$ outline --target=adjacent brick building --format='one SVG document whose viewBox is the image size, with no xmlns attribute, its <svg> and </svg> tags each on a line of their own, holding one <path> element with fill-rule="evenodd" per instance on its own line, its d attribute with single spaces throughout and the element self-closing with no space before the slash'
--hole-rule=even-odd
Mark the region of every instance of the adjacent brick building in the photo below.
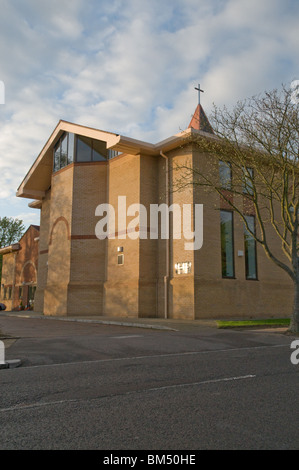
<svg viewBox="0 0 299 470">
<path fill-rule="evenodd" d="M 189 126 L 185 131 L 156 144 L 152 144 L 119 135 L 66 122 L 60 121 L 18 189 L 17 196 L 33 199 L 29 206 L 40 210 L 40 222 L 37 288 L 34 305 L 35 311 L 50 315 L 98 315 L 195 319 L 200 318 L 289 316 L 291 311 L 292 286 L 286 274 L 267 259 L 261 247 L 251 245 L 244 249 L 244 224 L 220 202 L 218 194 L 195 188 L 187 188 L 180 192 L 172 192 L 175 174 L 172 170 L 178 164 L 205 165 L 208 157 L 200 152 L 195 142 L 198 135 L 209 137 L 213 132 L 200 104 Z M 148 221 L 130 229 L 133 214 L 127 217 L 126 229 L 118 221 L 118 196 L 126 196 L 126 207 L 135 204 L 143 205 L 149 215 L 151 204 L 166 205 L 203 204 L 203 245 L 201 249 L 186 251 L 184 238 L 178 239 L 173 231 L 174 223 L 170 221 L 170 239 L 149 237 L 151 229 Z M 109 204 L 115 208 L 115 228 L 103 239 L 97 238 L 95 230 L 100 218 L 95 211 L 100 204 Z M 130 230 L 136 232 L 136 240 L 130 236 Z"/>
<path fill-rule="evenodd" d="M 39 249 L 38 250 L 39 240 L 39 226 L 33 225 L 29 227 L 18 243 L 15 243 L 10 246 L 0 249 L 0 253 L 3 257 L 1 285 L 1 302 L 6 305 L 7 310 L 17 310 L 20 308 L 33 308 L 35 294 L 37 283 L 37 276 Z"/>
</svg>

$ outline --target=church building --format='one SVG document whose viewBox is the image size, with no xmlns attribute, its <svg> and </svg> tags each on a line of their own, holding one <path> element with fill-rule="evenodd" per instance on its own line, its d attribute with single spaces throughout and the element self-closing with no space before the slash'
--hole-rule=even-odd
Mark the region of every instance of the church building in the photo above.
<svg viewBox="0 0 299 470">
<path fill-rule="evenodd" d="M 282 317 L 290 315 L 292 308 L 292 285 L 285 273 L 268 260 L 262 248 L 245 237 L 243 223 L 216 194 L 195 187 L 174 191 L 176 174 L 174 168 L 184 164 L 205 166 L 208 156 L 200 152 L 196 142 L 197 137 L 214 138 L 213 131 L 200 103 L 186 130 L 155 144 L 108 132 L 64 121 L 59 122 L 17 190 L 17 196 L 30 199 L 29 207 L 40 210 L 37 286 L 34 303 L 34 311 L 54 316 L 99 315 L 121 317 L 145 317 L 191 319 L 219 318 Z M 188 239 L 183 236 L 179 237 L 173 228 L 178 226 L 175 212 L 169 213 L 169 236 L 163 236 L 151 227 L 149 217 L 152 207 L 162 206 L 166 207 L 189 208 L 194 221 L 195 208 L 201 208 L 202 224 L 202 242 L 194 249 L 186 249 Z M 112 222 L 104 226 L 104 207 L 113 207 Z M 136 221 L 135 207 L 144 208 L 148 217 Z M 98 228 L 105 229 L 101 237 L 97 232 Z M 249 215 L 254 223 L 254 212 Z"/>
</svg>

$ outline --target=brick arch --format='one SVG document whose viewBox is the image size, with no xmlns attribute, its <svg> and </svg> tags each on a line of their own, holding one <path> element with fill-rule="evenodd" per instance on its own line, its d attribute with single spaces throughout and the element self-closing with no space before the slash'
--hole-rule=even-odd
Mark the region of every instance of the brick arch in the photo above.
<svg viewBox="0 0 299 470">
<path fill-rule="evenodd" d="M 70 240 L 70 233 L 69 224 L 65 217 L 61 216 L 57 218 L 53 224 L 50 235 L 49 244 L 50 245 L 52 244 L 52 240 L 53 232 L 56 226 L 59 222 L 61 222 L 65 223 L 67 230 L 68 240 Z"/>
<path fill-rule="evenodd" d="M 25 269 L 29 266 L 33 266 L 34 271 L 34 275 L 35 279 L 29 279 L 35 281 L 36 284 L 37 280 L 37 269 L 35 264 L 32 260 L 28 260 L 23 264 L 20 277 L 21 281 L 21 282 L 25 281 L 24 277 L 24 273 Z M 27 282 L 30 282 L 28 279 Z"/>
</svg>

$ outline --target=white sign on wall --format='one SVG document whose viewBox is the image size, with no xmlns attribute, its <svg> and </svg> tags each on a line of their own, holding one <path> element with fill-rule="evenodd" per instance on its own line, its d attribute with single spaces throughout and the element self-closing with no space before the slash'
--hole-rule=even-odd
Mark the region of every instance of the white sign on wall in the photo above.
<svg viewBox="0 0 299 470">
<path fill-rule="evenodd" d="M 175 273 L 178 274 L 187 274 L 191 273 L 191 266 L 192 266 L 191 262 L 184 262 L 180 263 L 176 263 L 175 266 Z"/>
</svg>

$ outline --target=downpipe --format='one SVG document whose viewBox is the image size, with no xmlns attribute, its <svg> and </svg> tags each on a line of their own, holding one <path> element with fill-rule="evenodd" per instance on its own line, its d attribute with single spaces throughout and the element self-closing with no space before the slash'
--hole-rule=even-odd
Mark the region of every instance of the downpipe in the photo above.
<svg viewBox="0 0 299 470">
<path fill-rule="evenodd" d="M 167 319 L 168 317 L 168 292 L 169 270 L 169 236 L 166 240 L 166 260 L 165 258 L 166 266 L 166 271 L 163 279 L 164 283 L 164 318 Z M 165 181 L 166 193 L 166 204 L 168 208 L 169 206 L 169 161 L 167 156 L 161 151 L 160 150 L 160 155 L 165 159 L 166 163 Z M 169 210 L 168 212 L 168 218 L 169 216 Z M 168 223 L 169 225 L 169 220 Z"/>
</svg>

